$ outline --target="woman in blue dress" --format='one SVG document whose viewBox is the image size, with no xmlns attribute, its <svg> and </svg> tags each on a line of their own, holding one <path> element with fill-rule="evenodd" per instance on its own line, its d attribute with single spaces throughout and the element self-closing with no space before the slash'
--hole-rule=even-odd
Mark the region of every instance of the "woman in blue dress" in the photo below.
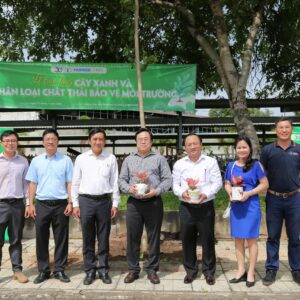
<svg viewBox="0 0 300 300">
<path fill-rule="evenodd" d="M 225 176 L 225 189 L 229 196 L 231 203 L 230 219 L 231 231 L 231 235 L 235 240 L 235 245 L 238 268 L 235 278 L 231 279 L 229 283 L 238 283 L 246 280 L 246 287 L 252 287 L 255 283 L 255 269 L 258 253 L 258 248 L 257 239 L 259 235 L 261 216 L 260 204 L 258 194 L 267 190 L 268 186 L 268 182 L 265 171 L 260 163 L 256 160 L 252 159 L 252 145 L 250 139 L 246 137 L 237 137 L 235 144 L 235 148 L 237 160 L 228 164 Z M 233 199 L 232 194 L 232 187 L 237 185 L 244 186 L 239 200 Z M 249 251 L 249 267 L 247 273 L 245 263 L 245 240 L 247 240 Z"/>
</svg>

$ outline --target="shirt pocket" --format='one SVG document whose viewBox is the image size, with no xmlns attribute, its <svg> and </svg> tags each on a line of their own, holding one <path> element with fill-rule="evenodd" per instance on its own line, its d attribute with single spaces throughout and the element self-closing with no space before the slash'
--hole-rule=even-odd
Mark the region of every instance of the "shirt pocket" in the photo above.
<svg viewBox="0 0 300 300">
<path fill-rule="evenodd" d="M 98 164 L 98 169 L 97 171 L 98 175 L 105 178 L 109 177 L 111 167 L 109 163 L 104 163 L 99 165 Z"/>
</svg>

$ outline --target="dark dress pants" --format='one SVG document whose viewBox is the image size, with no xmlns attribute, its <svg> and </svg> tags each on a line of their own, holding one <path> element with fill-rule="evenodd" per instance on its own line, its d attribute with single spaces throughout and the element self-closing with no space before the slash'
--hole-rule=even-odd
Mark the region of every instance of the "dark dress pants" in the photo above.
<svg viewBox="0 0 300 300">
<path fill-rule="evenodd" d="M 289 264 L 292 270 L 300 270 L 300 192 L 290 197 L 285 198 L 276 196 L 268 193 L 266 199 L 266 218 L 268 234 L 267 245 L 267 259 L 265 265 L 266 269 L 279 270 L 279 255 L 280 239 L 282 230 L 283 220 L 285 221 L 286 231 L 288 238 L 288 256 Z"/>
<path fill-rule="evenodd" d="M 80 216 L 83 240 L 83 251 L 84 269 L 86 273 L 92 272 L 94 273 L 97 271 L 103 273 L 107 273 L 109 269 L 108 261 L 109 253 L 109 239 L 111 227 L 111 212 L 112 204 L 109 196 L 105 199 L 98 199 L 98 200 L 87 198 L 83 196 L 79 196 Z M 95 252 L 95 248 L 96 236 L 98 243 L 98 251 L 96 256 Z"/>
<path fill-rule="evenodd" d="M 9 251 L 13 272 L 22 271 L 22 243 L 21 243 L 24 224 L 24 214 L 25 208 L 23 203 L 23 199 L 3 199 L 0 203 L 0 267 L 1 269 L 2 253 L 2 248 L 4 244 L 5 231 L 8 227 L 9 242 L 10 244 Z"/>
<path fill-rule="evenodd" d="M 141 271 L 139 263 L 141 240 L 144 224 L 147 232 L 149 250 L 148 265 L 145 272 L 149 273 L 158 271 L 160 258 L 160 234 L 163 216 L 163 204 L 160 197 L 154 197 L 149 200 L 141 200 L 129 197 L 127 204 L 126 220 L 127 232 L 127 259 L 129 271 L 137 274 Z"/>
<path fill-rule="evenodd" d="M 38 272 L 51 273 L 49 262 L 49 249 L 50 227 L 52 225 L 53 234 L 55 243 L 54 258 L 54 273 L 64 271 L 67 262 L 68 254 L 68 249 L 69 217 L 63 215 L 67 205 L 67 200 L 50 200 L 45 201 L 39 200 L 36 203 L 36 216 L 35 220 L 36 232 L 36 250 L 38 266 Z"/>
<path fill-rule="evenodd" d="M 215 242 L 214 234 L 215 214 L 213 200 L 199 205 L 193 205 L 185 203 L 181 204 L 179 209 L 181 232 L 183 251 L 183 262 L 187 275 L 196 276 L 198 272 L 197 252 L 196 254 L 198 232 L 200 235 L 202 246 L 202 272 L 205 276 L 210 275 L 214 275 L 216 267 Z"/>
</svg>

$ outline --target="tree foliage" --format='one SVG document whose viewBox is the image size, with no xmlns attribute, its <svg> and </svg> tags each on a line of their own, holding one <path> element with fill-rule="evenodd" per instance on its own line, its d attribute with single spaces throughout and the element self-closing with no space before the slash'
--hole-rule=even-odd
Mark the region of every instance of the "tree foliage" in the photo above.
<svg viewBox="0 0 300 300">
<path fill-rule="evenodd" d="M 258 139 L 247 108 L 247 90 L 254 90 L 260 97 L 272 94 L 287 96 L 299 94 L 300 34 L 300 1 L 282 0 L 168 0 L 146 0 L 141 3 L 140 14 L 141 18 L 140 27 L 141 61 L 146 65 L 151 62 L 164 63 L 197 63 L 197 87 L 207 95 L 221 89 L 227 94 L 237 131 L 250 137 L 254 145 L 254 153 L 258 153 L 259 146 Z M 109 62 L 127 62 L 134 63 L 134 34 L 133 30 L 134 12 L 133 0 L 2 0 L 0 6 L 0 60 L 29 61 L 42 61 Z"/>
<path fill-rule="evenodd" d="M 46 61 L 50 60 L 84 62 L 134 62 L 134 6 L 131 0 L 2 0 L 0 6 L 0 60 L 5 61 Z M 262 24 L 257 35 L 257 43 L 254 49 L 254 61 L 252 68 L 257 71 L 257 77 L 265 76 L 266 86 L 259 94 L 265 96 L 273 92 L 289 95 L 299 94 L 300 60 L 300 1 L 278 0 L 268 0 L 265 5 Z M 186 18 L 177 10 L 155 4 L 153 0 L 141 1 L 141 21 L 140 28 L 142 61 L 146 63 L 194 63 L 198 65 L 197 78 L 198 88 L 208 94 L 213 93 L 224 87 L 217 72 L 216 67 L 188 30 L 191 26 Z M 241 70 L 241 60 L 255 9 L 265 1 L 222 0 L 224 16 L 233 61 L 239 73 Z M 178 1 L 159 1 L 173 4 L 179 2 L 195 15 L 195 29 L 218 51 L 217 35 L 210 5 L 212 1 L 202 0 Z M 248 89 L 254 88 L 248 85 Z"/>
</svg>

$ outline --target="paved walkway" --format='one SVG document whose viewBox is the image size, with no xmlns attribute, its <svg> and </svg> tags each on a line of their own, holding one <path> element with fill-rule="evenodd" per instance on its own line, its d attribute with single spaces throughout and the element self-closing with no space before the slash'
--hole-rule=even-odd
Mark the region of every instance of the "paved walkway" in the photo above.
<svg viewBox="0 0 300 300">
<path fill-rule="evenodd" d="M 300 293 L 300 286 L 294 283 L 288 266 L 287 251 L 287 241 L 282 241 L 280 254 L 281 262 L 276 282 L 268 287 L 264 286 L 261 280 L 265 273 L 264 265 L 265 257 L 265 242 L 259 242 L 259 255 L 256 273 L 256 287 L 246 288 L 245 283 L 231 284 L 227 281 L 235 275 L 236 264 L 234 246 L 233 241 L 219 241 L 216 247 L 218 259 L 216 277 L 216 284 L 212 286 L 207 285 L 201 273 L 192 284 L 183 284 L 185 273 L 180 261 L 162 262 L 160 272 L 161 284 L 153 285 L 147 280 L 145 272 L 141 273 L 140 279 L 131 284 L 124 284 L 123 280 L 126 274 L 126 260 L 111 261 L 111 269 L 110 274 L 114 283 L 110 285 L 103 284 L 99 279 L 89 286 L 84 286 L 82 282 L 85 275 L 82 270 L 81 240 L 70 240 L 69 247 L 69 264 L 66 272 L 71 278 L 71 283 L 62 283 L 52 278 L 36 286 L 33 281 L 37 274 L 35 252 L 35 239 L 23 241 L 23 257 L 24 273 L 28 276 L 30 281 L 23 285 L 12 279 L 12 274 L 8 251 L 8 243 L 3 248 L 3 258 L 2 269 L 0 273 L 0 299 L 31 299 L 35 298 L 56 299 L 153 299 L 197 299 L 201 298 L 210 299 L 219 299 L 223 298 L 238 299 L 299 299 Z M 53 240 L 50 244 L 51 253 L 53 253 Z M 199 250 L 201 255 L 201 246 Z"/>
</svg>

